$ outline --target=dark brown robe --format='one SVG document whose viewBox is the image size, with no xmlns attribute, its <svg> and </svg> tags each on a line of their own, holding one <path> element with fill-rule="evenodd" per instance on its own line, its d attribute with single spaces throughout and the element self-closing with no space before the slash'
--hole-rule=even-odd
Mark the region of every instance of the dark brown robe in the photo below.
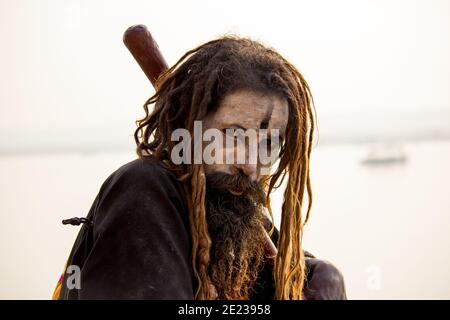
<svg viewBox="0 0 450 320">
<path fill-rule="evenodd" d="M 81 289 L 68 289 L 66 280 L 71 275 L 67 274 L 63 277 L 60 299 L 193 299 L 197 283 L 193 274 L 190 256 L 191 250 L 191 242 L 188 212 L 183 199 L 181 186 L 172 172 L 163 167 L 159 160 L 148 157 L 133 161 L 123 166 L 109 176 L 102 186 L 87 216 L 92 225 L 86 224 L 82 226 L 69 257 L 67 265 L 78 265 L 81 271 Z M 308 273 L 304 294 L 307 299 L 346 299 L 345 289 L 342 275 L 335 267 L 306 253 Z M 254 288 L 252 300 L 273 299 L 274 291 L 272 273 L 264 267 Z M 278 230 L 271 236 L 276 245 L 278 237 Z"/>
</svg>

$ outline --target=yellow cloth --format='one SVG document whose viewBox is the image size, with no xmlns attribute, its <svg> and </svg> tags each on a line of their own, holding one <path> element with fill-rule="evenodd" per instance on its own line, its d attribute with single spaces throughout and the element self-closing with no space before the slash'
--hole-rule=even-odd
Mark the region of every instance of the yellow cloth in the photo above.
<svg viewBox="0 0 450 320">
<path fill-rule="evenodd" d="M 62 285 L 62 281 L 60 279 L 57 284 L 55 289 L 54 290 L 52 297 L 52 300 L 58 300 L 60 296 L 61 292 Z"/>
<path fill-rule="evenodd" d="M 52 296 L 52 300 L 58 300 L 60 296 L 62 287 L 62 283 L 64 274 L 67 266 L 67 263 L 66 263 L 63 274 L 61 275 L 57 284 L 55 288 Z"/>
</svg>

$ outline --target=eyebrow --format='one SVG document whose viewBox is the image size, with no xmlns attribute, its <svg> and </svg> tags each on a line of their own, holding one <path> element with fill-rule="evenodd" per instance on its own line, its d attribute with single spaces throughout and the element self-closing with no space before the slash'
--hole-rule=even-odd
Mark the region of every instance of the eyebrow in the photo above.
<svg viewBox="0 0 450 320">
<path fill-rule="evenodd" d="M 227 123 L 223 125 L 224 129 L 228 129 L 230 127 L 236 127 L 237 129 L 241 129 L 245 131 L 248 129 L 239 124 L 235 123 Z"/>
</svg>

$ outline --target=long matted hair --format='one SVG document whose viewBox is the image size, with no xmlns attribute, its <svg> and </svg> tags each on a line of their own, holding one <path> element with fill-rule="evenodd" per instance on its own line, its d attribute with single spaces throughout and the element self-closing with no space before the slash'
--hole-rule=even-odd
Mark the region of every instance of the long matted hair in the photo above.
<svg viewBox="0 0 450 320">
<path fill-rule="evenodd" d="M 194 164 L 173 165 L 169 156 L 175 143 L 170 139 L 173 129 L 184 128 L 193 133 L 194 121 L 203 119 L 209 112 L 213 112 L 223 97 L 234 90 L 243 89 L 276 94 L 286 99 L 289 107 L 289 115 L 285 141 L 281 147 L 278 165 L 273 174 L 266 179 L 266 205 L 273 221 L 269 198 L 272 191 L 279 187 L 288 174 L 288 179 L 284 194 L 278 251 L 275 261 L 273 273 L 275 284 L 275 299 L 302 299 L 302 291 L 305 279 L 305 265 L 302 243 L 303 226 L 308 219 L 312 201 L 312 195 L 309 170 L 309 162 L 315 125 L 315 111 L 312 97 L 307 82 L 296 68 L 273 49 L 268 48 L 257 42 L 249 39 L 227 36 L 206 43 L 184 54 L 174 66 L 169 69 L 159 78 L 156 93 L 144 103 L 145 117 L 137 122 L 135 136 L 138 157 L 153 156 L 164 162 L 168 168 L 174 172 L 183 185 L 189 212 L 192 238 L 192 259 L 194 275 L 198 281 L 198 289 L 195 295 L 195 299 L 214 299 L 209 270 L 211 242 L 205 216 L 205 176 L 202 165 Z M 306 215 L 302 216 L 305 190 L 308 196 Z M 154 109 L 151 113 L 148 108 L 154 104 Z"/>
</svg>

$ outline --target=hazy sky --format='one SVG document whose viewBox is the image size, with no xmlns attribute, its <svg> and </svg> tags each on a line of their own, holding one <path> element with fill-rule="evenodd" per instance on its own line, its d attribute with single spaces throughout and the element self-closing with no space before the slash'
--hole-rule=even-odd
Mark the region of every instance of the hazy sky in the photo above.
<svg viewBox="0 0 450 320">
<path fill-rule="evenodd" d="M 405 111 L 427 108 L 450 108 L 450 1 L 360 1 L 150 1 L 0 0 L 0 132 L 25 136 L 46 132 L 54 135 L 61 131 L 66 138 L 82 134 L 81 129 L 121 126 L 128 135 L 134 127 L 134 121 L 142 115 L 141 105 L 152 92 L 150 85 L 134 60 L 122 43 L 122 34 L 129 25 L 144 23 L 149 27 L 169 63 L 173 64 L 185 51 L 225 33 L 235 33 L 254 38 L 272 46 L 294 63 L 302 72 L 311 85 L 319 114 L 331 111 L 364 111 L 390 110 Z"/>
</svg>

